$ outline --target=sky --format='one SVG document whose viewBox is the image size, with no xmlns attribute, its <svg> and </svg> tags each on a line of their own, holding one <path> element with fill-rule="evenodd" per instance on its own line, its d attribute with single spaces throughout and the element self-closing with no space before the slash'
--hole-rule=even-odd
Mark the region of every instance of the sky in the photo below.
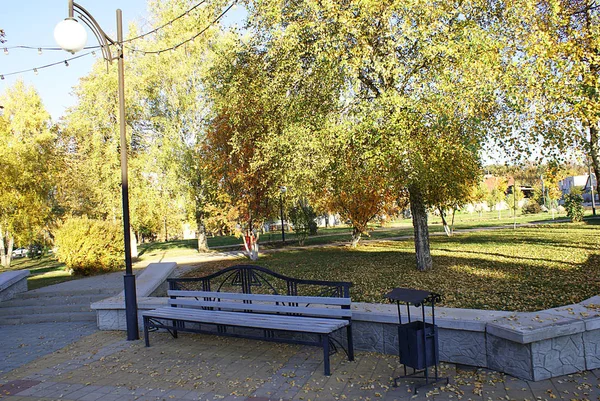
<svg viewBox="0 0 600 401">
<path fill-rule="evenodd" d="M 68 16 L 68 0 L 0 0 L 0 28 L 4 29 L 7 42 L 0 46 L 0 75 L 4 75 L 6 79 L 0 80 L 0 94 L 4 93 L 8 87 L 13 86 L 18 79 L 22 79 L 27 85 L 33 85 L 41 97 L 44 104 L 54 121 L 58 121 L 67 108 L 75 104 L 76 98 L 71 95 L 72 88 L 77 85 L 79 79 L 89 73 L 96 59 L 90 55 L 69 62 L 68 67 L 63 64 L 39 70 L 37 75 L 32 71 L 9 76 L 4 74 L 25 70 L 65 60 L 74 56 L 64 51 L 42 51 L 41 56 L 37 50 L 9 49 L 13 46 L 23 45 L 35 47 L 57 47 L 53 37 L 54 26 Z M 116 38 L 116 10 L 120 8 L 123 13 L 124 36 L 126 37 L 129 24 L 135 21 L 141 28 L 141 33 L 151 29 L 148 23 L 147 0 L 77 0 L 96 20 L 104 31 L 112 38 Z M 225 24 L 236 23 L 243 19 L 244 10 L 237 9 L 229 12 Z M 88 29 L 88 46 L 98 45 L 96 39 Z M 95 57 L 102 57 L 98 50 Z M 4 48 L 8 48 L 8 56 L 4 52 Z"/>
</svg>

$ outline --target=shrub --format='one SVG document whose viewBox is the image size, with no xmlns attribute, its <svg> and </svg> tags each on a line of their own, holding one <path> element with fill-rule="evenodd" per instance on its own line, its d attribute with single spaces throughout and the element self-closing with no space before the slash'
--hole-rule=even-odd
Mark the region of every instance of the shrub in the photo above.
<svg viewBox="0 0 600 401">
<path fill-rule="evenodd" d="M 522 210 L 523 214 L 535 214 L 540 213 L 542 212 L 542 208 L 539 204 L 539 203 L 534 200 L 530 200 L 523 208 Z"/>
<path fill-rule="evenodd" d="M 118 224 L 106 221 L 83 218 L 70 218 L 56 231 L 55 242 L 58 249 L 57 255 L 59 261 L 64 263 L 71 272 L 80 275 L 89 275 L 118 269 L 124 267 L 124 249 L 122 229 Z"/>
<path fill-rule="evenodd" d="M 577 192 L 573 191 L 572 193 L 565 195 L 565 199 L 564 206 L 567 212 L 567 217 L 571 219 L 572 222 L 578 222 L 583 220 L 584 211 L 583 204 L 583 197 Z"/>
</svg>

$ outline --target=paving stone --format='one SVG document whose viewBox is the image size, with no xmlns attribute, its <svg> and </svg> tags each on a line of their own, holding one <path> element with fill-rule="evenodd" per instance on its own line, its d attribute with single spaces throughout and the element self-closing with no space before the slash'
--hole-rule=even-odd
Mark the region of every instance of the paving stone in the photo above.
<svg viewBox="0 0 600 401">
<path fill-rule="evenodd" d="M 40 382 L 7 399 L 13 401 L 22 396 L 37 399 L 61 399 L 89 401 L 104 400 L 213 400 L 226 401 L 270 399 L 319 400 L 329 401 L 344 395 L 346 400 L 403 400 L 426 401 L 467 400 L 485 401 L 534 399 L 539 397 L 551 400 L 553 395 L 560 399 L 582 399 L 587 391 L 591 400 L 594 391 L 598 391 L 598 370 L 581 374 L 575 374 L 536 383 L 527 382 L 488 370 L 443 364 L 439 375 L 449 374 L 452 378 L 450 386 L 438 386 L 436 390 L 422 388 L 418 394 L 407 391 L 406 382 L 401 381 L 398 388 L 393 388 L 391 378 L 403 373 L 396 357 L 372 353 L 357 352 L 356 362 L 348 362 L 342 354 L 331 357 L 332 377 L 323 376 L 321 351 L 318 347 L 280 345 L 247 340 L 230 341 L 211 336 L 180 336 L 176 343 L 165 334 L 154 333 L 153 347 L 145 348 L 142 342 L 125 342 L 120 333 L 106 333 L 102 331 L 73 344 L 70 348 L 43 358 L 34 364 L 25 365 L 12 371 L 9 376 L 0 374 L 0 383 L 9 383 L 8 377 L 29 380 L 33 377 L 43 377 L 47 381 Z"/>
</svg>

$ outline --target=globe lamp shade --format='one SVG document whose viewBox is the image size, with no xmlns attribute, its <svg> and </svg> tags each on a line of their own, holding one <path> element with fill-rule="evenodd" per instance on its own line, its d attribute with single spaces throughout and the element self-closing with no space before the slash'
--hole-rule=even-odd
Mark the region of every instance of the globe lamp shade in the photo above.
<svg viewBox="0 0 600 401">
<path fill-rule="evenodd" d="M 87 41 L 87 33 L 84 27 L 74 19 L 68 18 L 57 24 L 54 30 L 54 37 L 57 44 L 63 49 L 71 53 L 75 53 L 83 49 Z"/>
</svg>

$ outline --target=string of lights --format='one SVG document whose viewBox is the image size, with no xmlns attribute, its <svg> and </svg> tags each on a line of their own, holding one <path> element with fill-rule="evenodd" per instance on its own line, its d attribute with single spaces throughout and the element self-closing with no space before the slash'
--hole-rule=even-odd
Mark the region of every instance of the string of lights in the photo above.
<svg viewBox="0 0 600 401">
<path fill-rule="evenodd" d="M 216 23 L 230 10 L 235 6 L 236 1 L 234 1 L 208 25 L 191 37 L 171 47 L 159 50 L 151 51 L 142 51 L 129 46 L 123 46 L 129 50 L 135 52 L 146 54 L 159 54 L 170 51 L 176 50 L 181 46 L 192 41 L 207 31 L 212 26 Z M 69 63 L 67 62 L 87 56 L 91 54 L 95 55 L 95 51 L 91 51 L 71 58 L 56 62 L 41 66 L 14 72 L 0 74 L 0 80 L 4 80 L 5 77 L 29 72 L 33 72 L 37 75 L 39 70 L 63 64 L 68 67 Z M 133 38 L 123 41 L 123 44 L 139 39 L 156 32 L 173 22 L 179 19 L 207 1 L 203 0 L 185 13 L 153 30 Z M 44 48 L 36 47 L 41 55 L 42 50 L 56 49 L 54 48 Z M 83 49 L 97 49 L 101 46 L 90 46 Z M 15 47 L 31 49 L 34 47 L 24 46 L 15 46 Z M 4 53 L 8 55 L 8 48 L 4 48 Z"/>
<path fill-rule="evenodd" d="M 122 42 L 127 43 L 143 38 L 147 36 L 155 33 L 184 17 L 203 4 L 208 0 L 202 0 L 191 8 L 186 11 L 178 16 L 158 27 L 148 32 L 139 35 L 133 38 L 128 39 Z M 53 46 L 36 46 L 18 45 L 13 46 L 9 46 L 3 47 L 4 54 L 7 55 L 9 54 L 9 50 L 16 49 L 37 50 L 40 55 L 45 51 L 64 51 L 62 48 Z M 84 50 L 88 50 L 97 49 L 101 46 L 97 45 L 95 46 L 89 46 L 84 48 Z"/>
<path fill-rule="evenodd" d="M 191 42 L 198 37 L 206 32 L 212 26 L 216 23 L 230 10 L 235 6 L 236 2 L 231 3 L 226 9 L 209 24 L 204 28 L 200 31 L 191 37 L 179 43 L 168 48 L 157 50 L 139 50 L 135 48 L 128 46 L 123 46 L 127 49 L 133 52 L 142 53 L 143 55 L 152 54 L 159 54 L 170 51 L 178 49 L 179 47 Z"/>
<path fill-rule="evenodd" d="M 63 64 L 67 67 L 69 66 L 69 61 L 75 60 L 95 53 L 96 52 L 92 51 L 87 53 L 81 54 L 68 59 L 41 66 L 30 69 L 23 70 L 9 73 L 0 74 L 0 80 L 4 80 L 6 76 L 10 76 L 27 72 L 33 72 L 37 74 L 39 70 L 51 67 L 58 65 Z"/>
<path fill-rule="evenodd" d="M 150 31 L 132 38 L 123 41 L 123 43 L 128 43 L 144 37 L 155 33 L 159 31 L 165 27 L 168 26 L 172 25 L 172 23 L 182 18 L 206 2 L 206 0 L 203 0 L 182 14 L 177 17 Z"/>
<path fill-rule="evenodd" d="M 15 45 L 17 46 L 13 46 L 5 47 L 3 48 L 4 54 L 7 55 L 9 54 L 9 50 L 16 49 L 37 50 L 39 55 L 43 55 L 43 51 L 65 51 L 59 47 L 43 47 L 45 46 L 40 47 L 21 45 Z M 101 46 L 98 45 L 94 46 L 88 46 L 83 49 L 85 50 L 91 50 L 101 48 L 99 47 Z"/>
</svg>

